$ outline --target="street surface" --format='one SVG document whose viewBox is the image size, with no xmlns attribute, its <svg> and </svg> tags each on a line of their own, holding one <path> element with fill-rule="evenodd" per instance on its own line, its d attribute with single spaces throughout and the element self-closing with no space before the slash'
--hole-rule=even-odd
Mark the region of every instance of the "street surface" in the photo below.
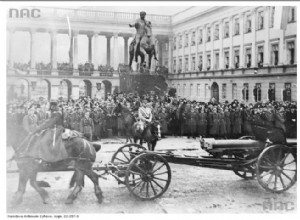
<svg viewBox="0 0 300 220">
<path fill-rule="evenodd" d="M 297 203 L 297 185 L 294 186 L 286 192 L 279 194 L 275 194 L 267 192 L 258 184 L 257 180 L 244 180 L 237 176 L 232 171 L 228 171 L 183 165 L 174 164 L 170 164 L 172 172 L 172 179 L 169 188 L 162 197 L 152 201 L 139 201 L 131 195 L 125 185 L 119 185 L 113 177 L 107 175 L 107 180 L 100 179 L 100 186 L 103 192 L 104 200 L 102 204 L 98 204 L 94 194 L 92 182 L 85 176 L 85 187 L 72 205 L 65 205 L 64 203 L 70 191 L 68 187 L 72 172 L 57 172 L 39 173 L 38 180 L 46 180 L 52 187 L 46 188 L 50 197 L 50 204 L 43 204 L 41 198 L 33 188 L 28 184 L 22 205 L 11 207 L 10 202 L 18 186 L 18 173 L 7 173 L 6 177 L 7 191 L 7 213 L 67 213 L 71 214 L 106 213 L 285 213 L 296 212 Z M 200 149 L 199 140 L 175 137 L 168 137 L 158 142 L 156 150 L 168 150 L 181 149 L 173 152 L 176 154 L 194 155 L 195 156 L 207 154 Z M 105 164 L 110 161 L 112 154 L 120 147 L 124 145 L 124 139 L 105 139 L 100 141 L 102 148 L 97 154 L 97 163 Z M 7 167 L 8 171 L 17 169 L 14 161 Z M 11 148 L 7 146 L 7 158 L 10 158 L 13 152 Z M 271 203 L 272 210 L 264 205 L 268 202 Z M 273 210 L 276 205 L 277 210 Z"/>
</svg>

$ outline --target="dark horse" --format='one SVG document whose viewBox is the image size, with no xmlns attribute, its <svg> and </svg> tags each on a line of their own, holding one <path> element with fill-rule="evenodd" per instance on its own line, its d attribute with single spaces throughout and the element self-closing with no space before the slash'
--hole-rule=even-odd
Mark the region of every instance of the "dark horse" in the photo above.
<svg viewBox="0 0 300 220">
<path fill-rule="evenodd" d="M 132 114 L 129 109 L 125 107 L 120 103 L 119 102 L 114 111 L 117 114 L 121 114 L 124 121 L 124 125 L 126 132 L 126 142 L 128 141 L 132 142 L 131 137 L 133 137 L 134 143 L 137 143 L 139 139 L 139 144 L 142 145 L 144 140 L 147 144 L 148 148 L 148 150 L 153 151 L 154 151 L 157 142 L 161 135 L 160 130 L 160 125 L 159 123 L 155 121 L 150 124 L 147 127 L 143 122 L 139 121 L 136 121 L 134 116 Z"/>
<path fill-rule="evenodd" d="M 125 131 L 126 141 L 127 142 L 129 141 L 131 144 L 132 140 L 131 141 L 132 133 L 132 127 L 135 121 L 135 117 L 133 116 L 128 108 L 123 106 L 121 103 L 118 103 L 114 110 L 114 113 L 117 115 L 121 114 L 124 126 Z"/>
<path fill-rule="evenodd" d="M 45 204 L 47 203 L 48 197 L 47 191 L 42 188 L 37 180 L 37 174 L 39 171 L 56 170 L 66 168 L 71 162 L 74 167 L 75 172 L 74 173 L 70 185 L 71 186 L 76 185 L 68 197 L 65 203 L 70 205 L 75 200 L 78 194 L 82 189 L 84 182 L 84 176 L 86 175 L 90 178 L 94 185 L 94 191 L 99 203 L 101 203 L 103 199 L 102 192 L 99 185 L 98 176 L 92 169 L 93 162 L 95 162 L 96 156 L 96 152 L 102 147 L 99 145 L 92 144 L 80 136 L 82 135 L 70 136 L 65 140 L 59 140 L 64 143 L 64 146 L 66 154 L 66 158 L 62 160 L 53 162 L 47 162 L 38 157 L 32 156 L 28 153 L 32 147 L 34 145 L 41 147 L 38 136 L 36 139 L 32 145 L 31 144 L 24 148 L 22 144 L 24 140 L 28 140 L 29 136 L 22 126 L 16 126 L 14 130 L 10 130 L 10 140 L 8 140 L 8 144 L 12 146 L 15 151 L 13 158 L 17 163 L 19 171 L 19 180 L 18 189 L 13 200 L 12 205 L 16 205 L 22 202 L 28 180 L 30 181 L 30 185 L 38 192 Z M 53 132 L 46 129 L 43 136 L 51 140 L 50 136 L 53 136 Z M 66 134 L 66 131 L 62 126 L 57 129 L 62 131 L 57 140 L 61 139 L 61 134 Z M 43 148 L 47 149 L 52 147 L 52 140 L 50 145 Z M 41 148 L 37 151 L 41 151 Z"/>
<path fill-rule="evenodd" d="M 147 66 L 148 70 L 149 70 L 151 66 L 151 62 L 153 55 L 156 61 L 157 60 L 158 61 L 156 54 L 155 45 L 152 38 L 152 27 L 150 21 L 149 23 L 146 27 L 146 32 L 147 32 L 142 38 L 137 48 L 137 52 L 136 50 L 137 55 L 141 57 L 141 64 L 140 68 L 146 68 Z M 134 38 L 130 45 L 129 50 L 130 59 L 129 62 L 130 69 L 131 69 L 133 58 L 135 57 L 134 54 L 134 46 L 136 42 Z M 146 65 L 145 59 L 148 55 L 148 65 Z"/>
</svg>

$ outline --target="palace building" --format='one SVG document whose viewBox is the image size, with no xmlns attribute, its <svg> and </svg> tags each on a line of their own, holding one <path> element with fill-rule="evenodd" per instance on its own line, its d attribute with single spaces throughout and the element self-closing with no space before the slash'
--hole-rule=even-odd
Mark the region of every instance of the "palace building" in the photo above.
<svg viewBox="0 0 300 220">
<path fill-rule="evenodd" d="M 156 49 L 159 61 L 151 67 L 154 73 L 155 65 L 168 67 L 168 76 L 166 80 L 169 86 L 177 89 L 177 95 L 195 100 L 208 102 L 212 97 L 222 102 L 226 100 L 231 101 L 235 99 L 250 103 L 269 100 L 283 101 L 297 101 L 297 82 L 297 14 L 296 7 L 289 6 L 225 7 L 210 7 L 205 10 L 198 10 L 202 7 L 191 7 L 171 16 L 147 14 L 146 19 L 151 21 L 156 44 Z M 9 95 L 29 97 L 34 98 L 42 96 L 48 99 L 71 96 L 75 99 L 81 95 L 97 96 L 119 91 L 120 79 L 118 70 L 119 64 L 128 64 L 128 48 L 135 31 L 127 26 L 140 14 L 119 12 L 107 12 L 85 9 L 40 8 L 40 18 L 32 18 L 26 17 L 26 12 L 13 11 L 8 15 L 7 24 L 8 41 L 7 46 L 8 53 L 7 72 L 7 90 Z M 12 51 L 15 38 L 13 36 L 18 32 L 25 32 L 29 35 L 30 53 L 30 59 L 28 63 L 15 63 Z M 36 62 L 40 50 L 36 45 L 36 34 L 48 34 L 48 42 L 51 49 L 50 61 L 47 65 Z M 60 34 L 70 36 L 69 63 L 58 63 L 57 56 L 59 46 L 57 39 Z M 78 62 L 78 35 L 87 37 L 88 61 L 84 65 Z M 104 50 L 106 55 L 106 65 L 100 65 L 98 57 Z M 66 17 L 73 24 L 71 33 Z M 99 37 L 104 38 L 105 44 L 100 45 Z M 123 48 L 121 55 L 119 48 L 120 40 Z M 35 8 L 31 6 L 28 10 Z"/>
</svg>

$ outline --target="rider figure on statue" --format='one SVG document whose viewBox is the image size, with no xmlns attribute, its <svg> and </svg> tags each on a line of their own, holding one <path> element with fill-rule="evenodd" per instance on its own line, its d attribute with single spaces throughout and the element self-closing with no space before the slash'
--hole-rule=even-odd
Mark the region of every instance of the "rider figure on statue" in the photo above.
<svg viewBox="0 0 300 220">
<path fill-rule="evenodd" d="M 137 63 L 138 59 L 137 53 L 136 55 L 138 45 L 143 36 L 147 33 L 146 28 L 147 25 L 149 25 L 149 23 L 145 18 L 146 14 L 147 13 L 143 11 L 141 12 L 140 13 L 140 18 L 135 21 L 135 23 L 131 24 L 129 24 L 129 27 L 135 27 L 136 29 L 135 41 L 134 50 L 135 61 L 136 61 Z"/>
</svg>

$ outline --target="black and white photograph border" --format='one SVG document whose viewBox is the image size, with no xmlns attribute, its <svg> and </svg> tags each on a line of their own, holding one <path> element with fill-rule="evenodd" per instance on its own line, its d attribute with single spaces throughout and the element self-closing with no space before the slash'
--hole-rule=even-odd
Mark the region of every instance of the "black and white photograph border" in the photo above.
<svg viewBox="0 0 300 220">
<path fill-rule="evenodd" d="M 112 217 L 155 217 L 147 214 L 170 214 L 157 217 L 177 218 L 178 214 L 203 214 L 188 216 L 196 219 L 208 215 L 217 218 L 221 212 L 223 217 L 238 218 L 243 216 L 229 214 L 268 214 L 258 217 L 269 217 L 284 214 L 296 219 L 297 209 L 297 41 L 298 2 L 213 1 L 209 2 L 158 1 L 142 2 L 135 1 L 89 2 L 78 1 L 50 2 L 1 2 L 1 49 L 1 66 L 3 81 L 1 95 L 6 107 L 0 110 L 4 133 L 0 135 L 5 150 L 2 154 L 4 180 L 0 185 L 4 196 L 1 202 L 1 216 L 6 219 L 17 218 L 98 218 L 105 214 L 117 214 Z M 118 214 L 143 214 L 118 216 Z"/>
</svg>

